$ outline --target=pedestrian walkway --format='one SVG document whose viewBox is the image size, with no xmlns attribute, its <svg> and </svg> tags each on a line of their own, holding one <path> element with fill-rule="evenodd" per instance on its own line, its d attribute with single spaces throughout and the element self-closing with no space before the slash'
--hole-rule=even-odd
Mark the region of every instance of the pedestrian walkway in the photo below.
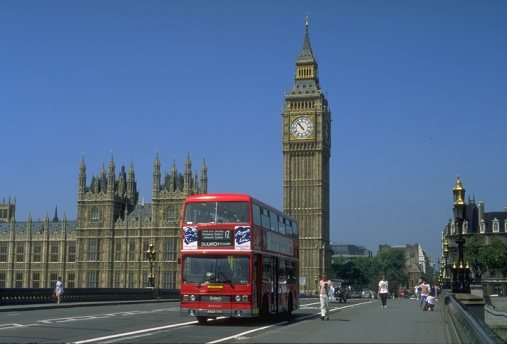
<svg viewBox="0 0 507 344">
<path fill-rule="evenodd" d="M 336 326 L 340 327 L 339 336 L 335 336 L 339 342 L 346 343 L 449 343 L 450 341 L 443 318 L 441 311 L 442 306 L 437 302 L 434 311 L 422 311 L 419 307 L 419 301 L 407 299 L 389 299 L 387 302 L 387 308 L 382 308 L 379 300 L 376 300 L 365 306 L 360 312 L 354 313 L 346 311 L 339 311 L 331 316 L 335 320 Z"/>
<path fill-rule="evenodd" d="M 419 301 L 407 299 L 388 299 L 386 308 L 382 308 L 379 299 L 360 305 L 332 303 L 332 309 L 336 308 L 330 315 L 330 321 L 323 321 L 318 317 L 311 321 L 306 321 L 298 331 L 293 331 L 289 325 L 283 343 L 425 343 L 445 344 L 451 342 L 441 311 L 443 305 L 436 303 L 434 311 L 422 311 L 419 307 Z"/>
</svg>

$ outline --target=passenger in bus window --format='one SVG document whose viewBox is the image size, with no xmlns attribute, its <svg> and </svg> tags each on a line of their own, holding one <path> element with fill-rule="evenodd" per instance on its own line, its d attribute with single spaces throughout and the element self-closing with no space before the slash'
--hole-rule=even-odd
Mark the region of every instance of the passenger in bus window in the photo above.
<svg viewBox="0 0 507 344">
<path fill-rule="evenodd" d="M 234 271 L 234 275 L 233 282 L 236 283 L 246 284 L 249 283 L 249 263 L 248 258 L 239 258 L 235 260 Z"/>
</svg>

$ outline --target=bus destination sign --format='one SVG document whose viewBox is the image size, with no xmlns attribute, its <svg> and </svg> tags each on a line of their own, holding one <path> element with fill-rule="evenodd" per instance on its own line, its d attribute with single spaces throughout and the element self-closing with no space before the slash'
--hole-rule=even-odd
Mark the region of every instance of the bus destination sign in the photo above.
<svg viewBox="0 0 507 344">
<path fill-rule="evenodd" d="M 198 233 L 198 246 L 203 247 L 230 247 L 234 245 L 234 236 L 231 230 L 200 230 Z"/>
</svg>

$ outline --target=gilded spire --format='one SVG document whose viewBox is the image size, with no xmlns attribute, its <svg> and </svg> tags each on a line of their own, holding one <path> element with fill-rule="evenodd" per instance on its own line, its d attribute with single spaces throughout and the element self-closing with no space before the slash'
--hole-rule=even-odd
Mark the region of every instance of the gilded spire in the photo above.
<svg viewBox="0 0 507 344">
<path fill-rule="evenodd" d="M 453 190 L 462 190 L 464 189 L 459 176 L 457 176 L 456 182 L 454 188 L 453 186 Z"/>
<path fill-rule="evenodd" d="M 459 176 L 458 175 L 454 186 L 452 190 L 453 192 L 454 204 L 457 205 L 462 205 L 466 203 L 464 201 L 465 197 L 465 189 L 462 184 Z"/>
</svg>

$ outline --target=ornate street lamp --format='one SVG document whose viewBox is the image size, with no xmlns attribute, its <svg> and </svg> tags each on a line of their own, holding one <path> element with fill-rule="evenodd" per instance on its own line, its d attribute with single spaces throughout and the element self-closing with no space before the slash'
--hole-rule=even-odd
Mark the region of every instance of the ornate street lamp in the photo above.
<svg viewBox="0 0 507 344">
<path fill-rule="evenodd" d="M 468 264 L 464 264 L 463 250 L 465 241 L 463 237 L 463 224 L 466 214 L 466 205 L 464 201 L 465 192 L 458 175 L 453 191 L 454 201 L 453 210 L 455 222 L 455 226 L 458 232 L 458 239 L 455 241 L 458 248 L 458 261 L 453 264 L 452 270 L 453 274 L 452 291 L 454 293 L 470 293 L 469 269 Z"/>
<path fill-rule="evenodd" d="M 150 244 L 147 251 L 146 252 L 147 257 L 150 263 L 150 272 L 148 275 L 148 287 L 154 287 L 154 283 L 153 266 L 153 262 L 155 259 L 156 252 L 153 244 Z"/>
<path fill-rule="evenodd" d="M 443 274 L 442 287 L 445 289 L 450 289 L 450 280 L 449 276 L 447 272 L 448 267 L 448 263 L 449 253 L 448 244 L 447 240 L 444 240 L 443 251 L 443 269 L 442 276 Z"/>
</svg>

